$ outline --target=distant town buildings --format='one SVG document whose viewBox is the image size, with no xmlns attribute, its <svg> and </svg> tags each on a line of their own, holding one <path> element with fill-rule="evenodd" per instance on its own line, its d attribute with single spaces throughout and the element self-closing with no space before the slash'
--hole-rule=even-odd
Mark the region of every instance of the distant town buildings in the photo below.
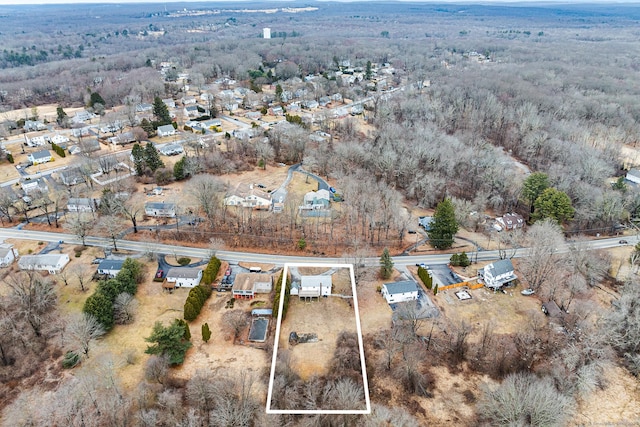
<svg viewBox="0 0 640 427">
<path fill-rule="evenodd" d="M 263 28 L 263 38 L 266 39 L 270 39 L 271 37 L 271 29 L 269 28 Z"/>
</svg>

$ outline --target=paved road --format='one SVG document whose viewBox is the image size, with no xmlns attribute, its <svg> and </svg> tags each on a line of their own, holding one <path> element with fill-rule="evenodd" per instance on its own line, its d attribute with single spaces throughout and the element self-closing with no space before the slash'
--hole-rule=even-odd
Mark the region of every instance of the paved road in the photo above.
<svg viewBox="0 0 640 427">
<path fill-rule="evenodd" d="M 293 262 L 300 263 L 318 262 L 329 263 L 345 263 L 342 258 L 302 256 L 291 256 L 275 254 L 262 254 L 245 252 L 219 251 L 215 254 L 221 259 L 232 263 L 245 262 L 280 264 Z M 206 258 L 211 253 L 209 249 L 170 245 L 154 242 L 144 242 L 125 240 L 117 240 L 117 245 L 119 249 L 162 254 L 173 254 L 190 257 Z M 14 229 L 0 229 L 0 240 L 9 238 L 53 242 L 62 240 L 66 243 L 75 244 L 81 244 L 81 240 L 73 234 Z M 392 257 L 396 266 L 406 266 L 418 263 L 435 264 L 448 264 L 451 254 L 438 254 L 436 255 L 402 256 Z M 619 243 L 620 238 L 616 237 L 577 243 L 575 244 L 590 250 L 603 249 L 624 246 Z M 481 251 L 469 255 L 478 261 L 491 261 L 500 259 L 500 251 Z M 99 237 L 86 237 L 86 245 L 108 248 L 112 246 L 111 239 Z M 379 266 L 379 257 L 372 257 L 364 260 L 366 266 Z M 527 256 L 529 250 L 525 248 L 516 249 L 515 258 Z M 558 253 L 568 252 L 571 244 L 564 244 L 557 248 Z M 634 245 L 640 241 L 638 237 L 625 237 L 630 245 Z"/>
</svg>

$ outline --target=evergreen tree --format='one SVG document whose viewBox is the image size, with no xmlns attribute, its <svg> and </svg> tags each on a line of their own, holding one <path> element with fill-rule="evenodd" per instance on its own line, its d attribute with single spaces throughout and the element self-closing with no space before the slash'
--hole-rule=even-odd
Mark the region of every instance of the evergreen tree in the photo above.
<svg viewBox="0 0 640 427">
<path fill-rule="evenodd" d="M 154 144 L 150 142 L 148 142 L 145 147 L 144 152 L 144 161 L 147 167 L 153 172 L 160 168 L 164 167 L 164 164 L 160 158 L 160 155 Z"/>
<path fill-rule="evenodd" d="M 113 302 L 107 295 L 97 292 L 87 298 L 84 305 L 83 312 L 94 316 L 107 332 L 109 330 L 114 326 L 114 319 Z"/>
<path fill-rule="evenodd" d="M 191 321 L 195 320 L 198 314 L 194 306 L 193 305 L 191 300 L 187 299 L 187 300 L 184 305 L 184 314 L 183 316 L 186 321 Z"/>
<path fill-rule="evenodd" d="M 283 89 L 281 85 L 279 84 L 277 84 L 275 90 L 276 101 L 278 102 L 282 102 L 282 97 Z"/>
<path fill-rule="evenodd" d="M 183 338 L 188 341 L 192 340 L 191 339 L 191 335 L 189 327 L 187 322 L 181 319 L 175 319 L 174 322 L 182 326 L 184 330 L 184 333 Z"/>
<path fill-rule="evenodd" d="M 428 232 L 430 243 L 434 248 L 441 249 L 448 249 L 454 244 L 454 237 L 458 230 L 459 226 L 456 220 L 455 215 L 454 204 L 448 199 L 443 200 L 445 201 L 440 202 L 436 208 L 433 219 L 430 225 L 430 229 Z"/>
<path fill-rule="evenodd" d="M 56 120 L 58 125 L 62 126 L 64 124 L 68 121 L 68 116 L 64 110 L 61 106 L 58 106 L 56 110 L 57 115 L 57 119 Z"/>
<path fill-rule="evenodd" d="M 384 248 L 383 252 L 380 259 L 380 267 L 381 265 L 380 274 L 381 278 L 386 280 L 390 278 L 392 274 L 394 264 L 391 258 L 388 248 Z"/>
<path fill-rule="evenodd" d="M 574 211 L 571 200 L 567 194 L 554 188 L 545 189 L 536 200 L 534 204 L 534 211 L 533 218 L 536 220 L 540 220 L 549 218 L 561 223 L 573 217 Z"/>
<path fill-rule="evenodd" d="M 102 106 L 106 105 L 104 100 L 99 93 L 95 92 L 92 92 L 90 96 L 89 107 L 90 107 L 94 108 L 95 104 L 101 104 Z"/>
<path fill-rule="evenodd" d="M 156 135 L 156 132 L 151 122 L 145 118 L 141 121 L 140 126 L 146 133 L 149 138 L 150 138 Z"/>
<path fill-rule="evenodd" d="M 157 120 L 157 125 L 160 126 L 172 123 L 172 120 L 167 106 L 160 97 L 156 96 L 154 99 L 153 108 L 153 113 Z"/>
<path fill-rule="evenodd" d="M 185 170 L 186 156 L 184 156 L 174 164 L 173 172 L 174 178 L 177 181 L 183 180 L 187 177 L 185 173 Z"/>
<path fill-rule="evenodd" d="M 173 322 L 169 327 L 164 327 L 160 322 L 156 322 L 153 327 L 152 334 L 144 340 L 154 344 L 147 347 L 144 353 L 156 355 L 166 355 L 170 364 L 175 365 L 183 363 L 187 350 L 193 345 L 188 340 L 184 339 L 185 332 L 183 324 Z"/>
<path fill-rule="evenodd" d="M 549 181 L 548 177 L 545 173 L 539 172 L 535 172 L 528 176 L 524 182 L 521 193 L 521 197 L 524 202 L 531 208 L 533 213 L 533 206 L 538 197 L 549 187 Z"/>
<path fill-rule="evenodd" d="M 202 338 L 205 343 L 208 342 L 211 336 L 211 332 L 208 323 L 204 323 L 201 328 L 202 336 Z"/>
<path fill-rule="evenodd" d="M 365 78 L 366 80 L 370 80 L 372 76 L 372 65 L 371 61 L 367 61 L 366 65 Z"/>
<path fill-rule="evenodd" d="M 145 151 L 137 142 L 132 148 L 131 155 L 133 159 L 133 162 L 136 173 L 138 176 L 142 176 L 144 174 L 145 158 Z"/>
</svg>

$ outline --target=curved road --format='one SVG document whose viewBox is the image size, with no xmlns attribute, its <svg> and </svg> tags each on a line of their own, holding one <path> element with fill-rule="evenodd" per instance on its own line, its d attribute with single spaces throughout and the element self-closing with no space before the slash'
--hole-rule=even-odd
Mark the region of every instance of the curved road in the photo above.
<svg viewBox="0 0 640 427">
<path fill-rule="evenodd" d="M 344 259 L 338 258 L 302 256 L 291 256 L 275 254 L 263 254 L 246 252 L 224 251 L 217 251 L 216 256 L 221 259 L 232 263 L 245 262 L 267 263 L 272 264 L 321 262 L 326 263 L 344 263 Z M 134 251 L 162 254 L 174 254 L 190 257 L 205 258 L 210 256 L 211 250 L 204 248 L 197 248 L 185 246 L 176 246 L 153 242 L 143 242 L 118 239 L 117 244 L 118 248 Z M 53 242 L 63 241 L 70 244 L 81 244 L 81 240 L 72 234 L 13 229 L 0 229 L 0 239 L 7 239 L 7 238 Z M 448 264 L 451 253 L 435 255 L 401 256 L 393 257 L 394 265 L 399 266 L 405 266 L 419 263 L 434 264 Z M 619 237 L 582 242 L 575 244 L 589 250 L 604 249 L 621 246 Z M 482 251 L 468 254 L 477 261 L 491 261 L 500 259 L 500 251 Z M 108 248 L 112 246 L 111 239 L 91 236 L 85 239 L 87 245 Z M 371 257 L 364 260 L 365 266 L 379 266 L 379 257 Z M 520 248 L 515 251 L 515 258 L 528 256 L 529 248 Z M 565 244 L 557 248 L 558 254 L 570 251 L 571 244 Z M 626 237 L 630 245 L 635 245 L 640 239 L 639 237 Z"/>
</svg>

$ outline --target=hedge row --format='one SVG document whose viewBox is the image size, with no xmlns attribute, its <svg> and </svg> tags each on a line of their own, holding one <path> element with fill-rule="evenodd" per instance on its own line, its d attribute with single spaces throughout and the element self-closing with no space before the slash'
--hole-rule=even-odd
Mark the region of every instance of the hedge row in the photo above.
<svg viewBox="0 0 640 427">
<path fill-rule="evenodd" d="M 202 282 L 206 285 L 211 285 L 214 281 L 218 274 L 219 270 L 221 266 L 221 261 L 217 257 L 213 256 L 210 260 L 208 264 L 203 273 Z"/>
<path fill-rule="evenodd" d="M 275 295 L 272 308 L 272 314 L 273 318 L 277 318 L 279 311 L 280 300 L 282 284 L 283 280 L 283 273 L 281 273 L 276 284 L 275 289 Z M 290 280 L 291 279 L 287 278 L 287 283 L 285 291 L 282 315 L 282 321 L 286 318 L 289 302 L 290 296 Z"/>
<path fill-rule="evenodd" d="M 53 151 L 61 157 L 66 157 L 66 154 L 64 149 L 58 145 L 52 142 L 51 144 Z"/>
<path fill-rule="evenodd" d="M 418 267 L 418 275 L 423 283 L 427 289 L 431 290 L 433 286 L 433 280 L 432 278 L 426 269 L 422 267 Z"/>
<path fill-rule="evenodd" d="M 205 303 L 211 294 L 211 287 L 200 284 L 191 289 L 184 305 L 184 319 L 188 321 L 192 321 L 196 319 Z"/>
</svg>

